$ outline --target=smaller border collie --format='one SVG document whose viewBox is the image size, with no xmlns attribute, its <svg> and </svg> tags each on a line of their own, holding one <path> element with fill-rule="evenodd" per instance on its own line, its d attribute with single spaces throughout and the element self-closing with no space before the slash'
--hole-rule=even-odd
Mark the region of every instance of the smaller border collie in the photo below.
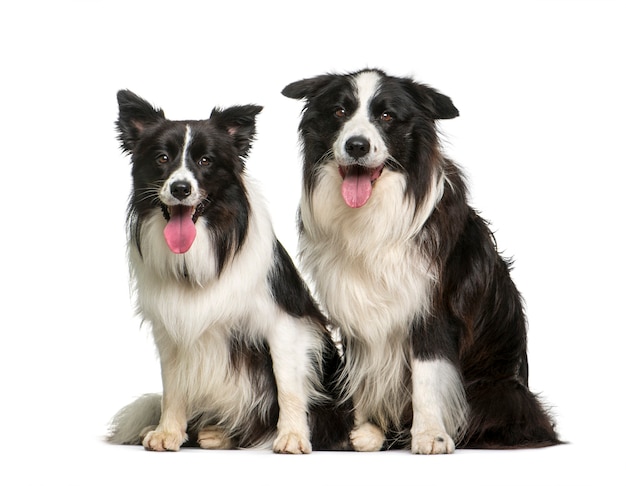
<svg viewBox="0 0 626 486">
<path fill-rule="evenodd" d="M 371 451 L 387 447 L 409 447 L 413 453 L 427 454 L 452 453 L 456 447 L 493 448 L 541 447 L 560 443 L 549 415 L 528 387 L 526 322 L 521 298 L 509 274 L 509 263 L 498 254 L 493 236 L 485 221 L 468 205 L 465 182 L 458 166 L 442 154 L 435 121 L 457 117 L 458 112 L 450 98 L 425 85 L 408 78 L 393 77 L 378 69 L 366 69 L 348 74 L 328 74 L 293 82 L 282 90 L 286 97 L 305 100 L 299 130 L 303 146 L 303 192 L 299 210 L 301 259 L 331 320 L 340 329 L 345 349 L 344 394 L 354 400 L 355 421 L 350 440 L 354 450 Z"/>
<path fill-rule="evenodd" d="M 133 188 L 128 209 L 128 253 L 139 315 L 149 324 L 159 353 L 164 395 L 145 395 L 121 410 L 113 420 L 109 440 L 114 443 L 140 444 L 153 451 L 178 450 L 188 439 L 203 448 L 216 449 L 271 446 L 278 453 L 308 453 L 314 448 L 327 449 L 342 441 L 348 432 L 336 411 L 331 389 L 341 362 L 324 318 L 284 248 L 276 239 L 261 195 L 243 167 L 255 134 L 255 118 L 262 108 L 255 105 L 235 106 L 225 109 L 214 109 L 209 119 L 197 121 L 172 121 L 165 118 L 164 113 L 130 91 L 120 91 L 118 127 L 122 150 L 132 155 Z"/>
</svg>

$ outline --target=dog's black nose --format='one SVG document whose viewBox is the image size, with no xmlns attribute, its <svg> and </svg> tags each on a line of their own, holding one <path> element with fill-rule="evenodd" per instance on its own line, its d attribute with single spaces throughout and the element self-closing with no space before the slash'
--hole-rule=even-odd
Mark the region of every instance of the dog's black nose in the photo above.
<svg viewBox="0 0 626 486">
<path fill-rule="evenodd" d="M 365 137 L 361 136 L 353 136 L 346 141 L 345 148 L 346 152 L 354 159 L 358 159 L 366 155 L 370 150 L 370 143 Z"/>
<path fill-rule="evenodd" d="M 172 195 L 176 198 L 181 201 L 187 197 L 191 194 L 191 184 L 186 181 L 174 181 L 170 186 L 170 191 Z"/>
</svg>

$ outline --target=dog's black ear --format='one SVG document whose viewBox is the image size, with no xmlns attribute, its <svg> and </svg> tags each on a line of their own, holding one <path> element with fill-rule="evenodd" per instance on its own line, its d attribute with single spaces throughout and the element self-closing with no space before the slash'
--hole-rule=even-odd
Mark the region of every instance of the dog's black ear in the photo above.
<svg viewBox="0 0 626 486">
<path fill-rule="evenodd" d="M 249 104 L 250 105 L 238 105 L 223 109 L 216 108 L 212 111 L 210 119 L 220 128 L 224 130 L 233 137 L 236 146 L 240 156 L 245 157 L 248 153 L 256 133 L 256 115 L 262 111 L 263 107 L 261 106 Z"/>
<path fill-rule="evenodd" d="M 420 107 L 430 113 L 433 119 L 450 119 L 459 116 L 459 112 L 449 97 L 440 93 L 436 90 L 424 84 L 413 82 L 412 85 L 412 91 L 416 100 Z"/>
<path fill-rule="evenodd" d="M 327 85 L 335 76 L 329 75 L 321 75 L 316 77 L 305 79 L 291 83 L 284 88 L 281 93 L 288 98 L 297 99 L 309 99 L 317 94 L 321 88 Z"/>
<path fill-rule="evenodd" d="M 128 90 L 121 90 L 117 93 L 117 97 L 119 108 L 119 115 L 116 125 L 122 149 L 127 152 L 132 152 L 139 138 L 147 126 L 156 123 L 165 119 L 164 113 L 161 109 L 154 107 L 145 100 Z"/>
</svg>

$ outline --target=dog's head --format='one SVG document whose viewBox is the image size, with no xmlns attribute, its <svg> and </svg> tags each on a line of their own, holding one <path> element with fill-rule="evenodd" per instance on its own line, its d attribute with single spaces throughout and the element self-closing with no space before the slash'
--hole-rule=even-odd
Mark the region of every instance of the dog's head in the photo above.
<svg viewBox="0 0 626 486">
<path fill-rule="evenodd" d="M 174 253 L 185 253 L 192 245 L 196 235 L 196 223 L 200 217 L 217 218 L 229 209 L 225 206 L 229 200 L 243 194 L 244 189 L 241 180 L 245 158 L 248 153 L 255 134 L 255 117 L 263 108 L 255 105 L 236 106 L 225 109 L 214 109 L 209 119 L 196 121 L 174 121 L 166 119 L 164 113 L 130 91 L 124 90 L 118 92 L 119 115 L 117 127 L 122 149 L 132 155 L 133 191 L 130 204 L 133 215 L 139 219 L 161 209 L 166 222 L 164 234 L 168 246 Z"/>
<path fill-rule="evenodd" d="M 368 69 L 345 75 L 329 74 L 294 82 L 285 87 L 282 92 L 287 97 L 306 100 L 300 125 L 305 161 L 305 188 L 310 191 L 315 187 L 317 170 L 320 164 L 335 163 L 342 180 L 341 191 L 346 204 L 355 208 L 363 206 L 369 199 L 374 185 L 386 170 L 403 171 L 410 178 L 416 178 L 407 186 L 418 192 L 425 189 L 421 184 L 429 184 L 431 179 L 426 170 L 438 146 L 435 120 L 457 117 L 459 112 L 448 97 L 427 86 L 406 78 L 392 77 L 377 69 Z M 421 172 L 420 182 L 416 179 Z"/>
</svg>

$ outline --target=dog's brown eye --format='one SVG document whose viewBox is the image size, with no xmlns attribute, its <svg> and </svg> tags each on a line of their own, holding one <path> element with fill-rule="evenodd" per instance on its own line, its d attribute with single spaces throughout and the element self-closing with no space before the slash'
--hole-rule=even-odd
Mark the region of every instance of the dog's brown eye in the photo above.
<svg viewBox="0 0 626 486">
<path fill-rule="evenodd" d="M 336 107 L 334 115 L 338 118 L 344 118 L 346 115 L 346 111 L 345 109 L 341 107 Z"/>
<path fill-rule="evenodd" d="M 161 164 L 165 164 L 169 162 L 169 157 L 165 154 L 161 154 L 156 158 L 157 163 Z"/>
<path fill-rule="evenodd" d="M 211 160 L 208 156 L 204 156 L 199 159 L 198 164 L 201 166 L 206 166 L 210 165 L 211 161 Z"/>
<path fill-rule="evenodd" d="M 383 112 L 380 117 L 381 120 L 385 122 L 391 122 L 393 119 L 393 115 L 389 112 Z"/>
</svg>

